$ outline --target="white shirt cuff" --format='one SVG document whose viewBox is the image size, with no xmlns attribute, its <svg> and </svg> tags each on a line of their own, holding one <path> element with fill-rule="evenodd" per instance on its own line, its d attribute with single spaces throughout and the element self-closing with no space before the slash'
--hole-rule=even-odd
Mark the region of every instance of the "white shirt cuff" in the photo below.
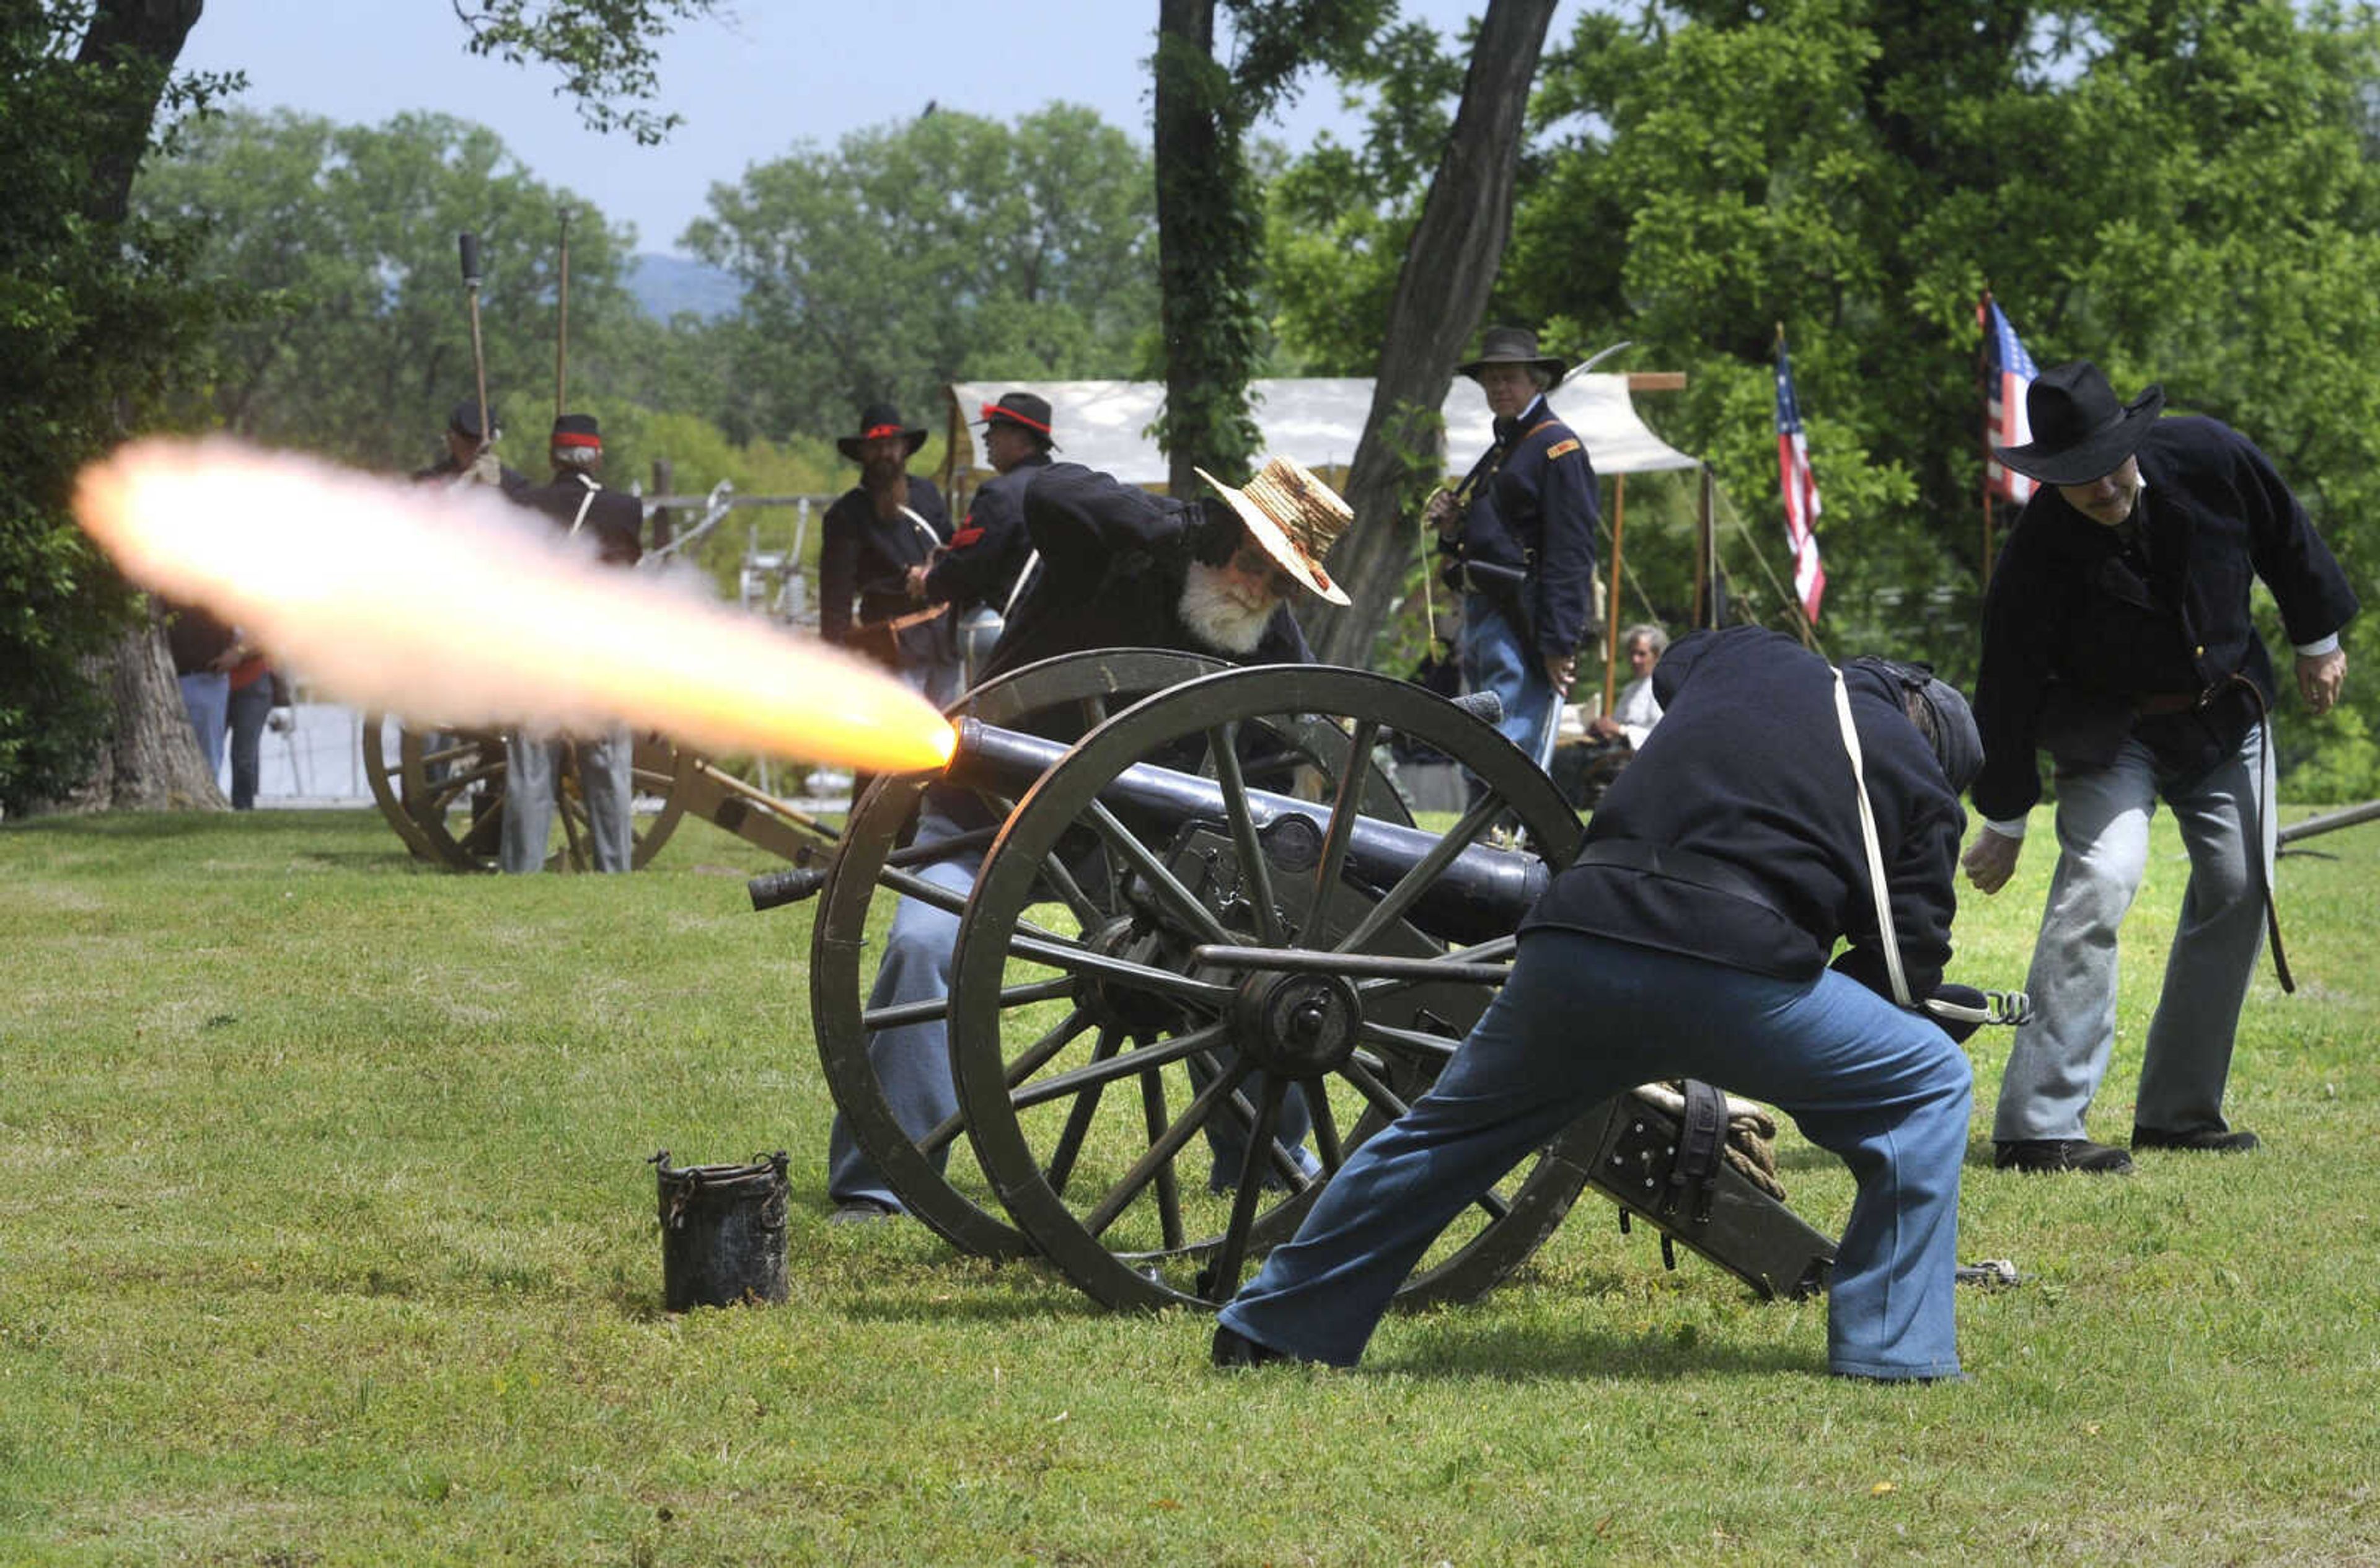
<svg viewBox="0 0 2380 1568">
<path fill-rule="evenodd" d="M 2339 635 L 2336 632 L 2313 643 L 2295 646 L 2295 650 L 2301 657 L 2319 657 L 2336 650 L 2339 645 Z"/>
<path fill-rule="evenodd" d="M 1985 820 L 1985 825 L 1994 832 L 2007 838 L 2021 840 L 2026 835 L 2027 818 L 2021 817 L 2013 820 Z"/>
</svg>

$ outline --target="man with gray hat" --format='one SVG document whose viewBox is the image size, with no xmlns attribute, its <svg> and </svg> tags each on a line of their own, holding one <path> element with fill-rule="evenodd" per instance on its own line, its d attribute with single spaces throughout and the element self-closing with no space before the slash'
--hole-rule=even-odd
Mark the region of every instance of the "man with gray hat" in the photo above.
<svg viewBox="0 0 2380 1568">
<path fill-rule="evenodd" d="M 1523 1159 L 1593 1106 L 1637 1085 L 1686 1076 L 1773 1103 L 1852 1169 L 1858 1186 L 1828 1282 L 1828 1369 L 1838 1376 L 1924 1382 L 1960 1377 L 1954 1330 L 1957 1202 L 1971 1107 L 1971 1071 L 1953 1038 L 1979 1021 L 1978 994 L 1963 987 L 1958 1023 L 1938 1022 L 1963 816 L 1957 798 L 1982 759 L 1966 701 L 1920 666 L 1863 657 L 1836 669 L 1784 635 L 1749 626 L 1695 633 L 1675 643 L 1652 674 L 1664 719 L 1606 795 L 1578 855 L 1523 920 L 1512 975 L 1427 1095 L 1351 1156 L 1298 1229 L 1221 1313 L 1212 1358 L 1225 1367 L 1287 1360 L 1354 1364 L 1398 1286 L 1442 1229 Z"/>
<path fill-rule="evenodd" d="M 1494 442 L 1458 486 L 1434 494 L 1425 517 L 1438 531 L 1444 580 L 1464 598 L 1459 655 L 1467 688 L 1496 691 L 1503 704 L 1502 734 L 1545 766 L 1559 704 L 1573 684 L 1577 650 L 1591 620 L 1598 519 L 1594 472 L 1581 440 L 1550 409 L 1544 396 L 1568 368 L 1560 357 L 1539 354 L 1534 332 L 1500 326 L 1486 332 L 1480 356 L 1456 368 L 1479 383 L 1494 419 Z"/>
<path fill-rule="evenodd" d="M 1986 759 L 1972 796 L 1985 822 L 1963 859 L 1973 885 L 1992 894 L 2010 879 L 2041 785 L 2035 750 L 2047 750 L 2056 768 L 2058 859 L 2027 983 L 2035 1018 L 2017 1034 L 2006 1066 L 1993 1135 L 2001 1169 L 2119 1173 L 2132 1169 L 2126 1149 L 2088 1139 L 2083 1116 L 2108 1065 L 2114 1038 L 2119 930 L 2146 869 L 2150 820 L 2160 799 L 2173 811 L 2192 865 L 2157 1007 L 2145 1039 L 2130 1147 L 2220 1152 L 2254 1149 L 2255 1134 L 2228 1126 L 2221 1110 L 2238 1017 L 2269 923 L 2281 984 L 2291 987 L 2271 906 L 2274 767 L 2267 711 L 2277 693 L 2273 667 L 2249 612 L 2252 577 L 2267 583 L 2296 652 L 2296 686 L 2315 715 L 2336 703 L 2347 663 L 2338 634 L 2360 606 L 2336 561 L 2268 459 L 2243 436 L 2210 418 L 2159 419 L 2161 386 L 2123 404 L 2094 364 L 2077 360 L 2043 372 L 2027 391 L 2031 443 L 1995 450 L 2002 464 L 2040 482 L 2010 534 L 1990 584 L 1975 703 Z"/>
</svg>

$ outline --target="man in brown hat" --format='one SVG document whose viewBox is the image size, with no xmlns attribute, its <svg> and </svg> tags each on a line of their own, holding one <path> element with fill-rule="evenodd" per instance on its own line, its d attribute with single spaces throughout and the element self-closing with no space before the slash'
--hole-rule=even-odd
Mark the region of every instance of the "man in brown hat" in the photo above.
<svg viewBox="0 0 2380 1568">
<path fill-rule="evenodd" d="M 1050 465 L 1055 444 L 1050 404 L 1039 395 L 1022 390 L 1003 394 L 996 402 L 981 406 L 983 454 L 996 476 L 977 488 L 963 526 L 953 535 L 948 546 L 929 561 L 909 567 L 908 584 L 911 596 L 927 603 L 949 604 L 958 617 L 962 653 L 975 680 L 990 652 L 1036 560 L 1024 523 L 1023 500 L 1033 480 Z"/>
<path fill-rule="evenodd" d="M 507 770 L 499 854 L 500 869 L 507 873 L 534 873 L 544 867 L 558 776 L 565 762 L 577 771 L 587 812 L 592 865 L 598 872 L 625 873 L 633 866 L 632 741 L 625 724 L 614 723 L 595 734 L 567 737 L 528 728 L 515 729 L 506 735 Z M 548 450 L 553 474 L 550 483 L 518 492 L 518 502 L 542 514 L 569 537 L 591 542 L 600 559 L 610 565 L 632 568 L 641 556 L 642 505 L 635 497 L 600 483 L 603 452 L 598 419 L 591 414 L 567 413 L 555 418 Z"/>
<path fill-rule="evenodd" d="M 1493 689 L 1503 701 L 1502 733 L 1545 766 L 1560 701 L 1573 683 L 1576 652 L 1590 622 L 1598 521 L 1594 472 L 1582 442 L 1553 414 L 1544 396 L 1567 371 L 1564 359 L 1539 353 L 1533 331 L 1500 326 L 1486 332 L 1480 356 L 1456 368 L 1479 383 L 1494 419 L 1495 441 L 1458 487 L 1433 496 L 1427 517 L 1438 531 L 1445 581 L 1464 598 L 1460 651 L 1465 685 L 1472 690 Z"/>
<path fill-rule="evenodd" d="M 1320 562 L 1354 514 L 1329 487 L 1293 460 L 1275 457 L 1242 489 L 1208 478 L 1220 495 L 1188 502 L 1160 498 L 1076 463 L 1052 463 L 1036 479 L 1024 502 L 1025 527 L 1043 564 L 1018 603 L 986 672 L 987 678 L 1055 656 L 1119 646 L 1182 650 L 1245 664 L 1306 662 L 1313 658 L 1289 604 L 1308 598 L 1348 603 Z M 935 1020 L 882 1028 L 870 1039 L 869 1058 L 887 1105 L 914 1139 L 957 1112 L 943 1023 Z M 868 1003 L 870 1010 L 941 1001 L 946 994 L 958 919 L 916 900 L 903 899 L 896 907 Z M 898 1212 L 899 1200 L 838 1117 L 831 1136 L 829 1186 L 836 1222 L 868 1222 Z M 934 788 L 925 796 L 914 844 L 941 845 L 992 823 L 977 796 Z M 964 897 L 980 863 L 980 847 L 922 865 L 917 874 Z M 1246 1143 L 1232 1129 L 1209 1124 L 1216 1184 L 1240 1171 Z M 1293 1096 L 1278 1136 L 1293 1149 L 1305 1136 L 1303 1101 Z M 1297 1162 L 1318 1170 L 1301 1148 Z"/>
<path fill-rule="evenodd" d="M 820 630 L 826 641 L 853 648 L 883 663 L 939 707 L 958 696 L 961 670 L 953 622 L 945 606 L 931 605 L 912 590 L 910 573 L 948 543 L 952 531 L 941 493 L 930 480 L 907 473 L 906 464 L 928 440 L 924 428 L 907 426 L 893 405 L 879 403 L 862 411 L 858 433 L 836 441 L 843 456 L 861 467 L 861 481 L 837 500 L 825 514 L 820 558 Z"/>
<path fill-rule="evenodd" d="M 1974 708 L 1986 757 L 1971 796 L 1985 823 L 1963 857 L 1969 879 L 1987 894 L 2009 881 L 2040 788 L 2036 748 L 2049 752 L 2057 770 L 2058 857 L 2026 987 L 2035 1017 L 2018 1032 L 2004 1074 L 1994 1132 L 1999 1168 L 2119 1173 L 2132 1168 L 2126 1150 L 2087 1138 L 2082 1118 L 2108 1064 L 2114 1033 L 2119 928 L 2145 870 L 2150 820 L 2160 799 L 2175 813 L 2192 869 L 2144 1053 L 2131 1149 L 2243 1151 L 2258 1142 L 2221 1113 L 2236 1024 L 2270 913 L 2274 768 L 2266 712 L 2277 693 L 2273 667 L 2249 613 L 2251 577 L 2266 581 L 2295 650 L 2298 691 L 2316 715 L 2336 703 L 2347 663 L 2338 634 L 2360 606 L 2333 557 L 2267 458 L 2243 436 L 2209 418 L 2160 419 L 2160 386 L 2123 404 L 2094 364 L 2077 360 L 2041 373 L 2026 395 L 2033 442 L 1995 450 L 2001 463 L 2041 482 L 2011 532 L 1990 585 Z"/>
</svg>

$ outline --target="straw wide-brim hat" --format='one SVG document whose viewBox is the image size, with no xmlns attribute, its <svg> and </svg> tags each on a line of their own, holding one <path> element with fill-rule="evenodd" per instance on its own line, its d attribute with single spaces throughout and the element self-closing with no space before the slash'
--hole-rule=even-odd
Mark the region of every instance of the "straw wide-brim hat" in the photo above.
<svg viewBox="0 0 2380 1568">
<path fill-rule="evenodd" d="M 1226 484 L 1203 469 L 1194 469 L 1229 503 L 1258 543 L 1284 571 L 1318 598 L 1343 607 L 1353 602 L 1332 579 L 1320 563 L 1354 517 L 1352 510 L 1341 496 L 1293 457 L 1278 456 L 1269 459 L 1243 489 Z"/>
</svg>

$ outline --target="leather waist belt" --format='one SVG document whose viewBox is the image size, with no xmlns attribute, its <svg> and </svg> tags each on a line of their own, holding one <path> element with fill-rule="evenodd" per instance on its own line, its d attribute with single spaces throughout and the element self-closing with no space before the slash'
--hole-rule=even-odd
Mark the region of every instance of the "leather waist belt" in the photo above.
<svg viewBox="0 0 2380 1568">
<path fill-rule="evenodd" d="M 1593 840 L 1582 847 L 1572 865 L 1609 865 L 1645 872 L 1735 896 L 1783 917 L 1770 893 L 1745 873 L 1730 864 L 1688 850 L 1627 839 Z"/>
<path fill-rule="evenodd" d="M 2143 717 L 2165 716 L 2196 710 L 2204 699 L 2206 693 L 2159 693 L 2138 696 L 2132 699 L 2132 705 L 2137 715 Z"/>
</svg>

